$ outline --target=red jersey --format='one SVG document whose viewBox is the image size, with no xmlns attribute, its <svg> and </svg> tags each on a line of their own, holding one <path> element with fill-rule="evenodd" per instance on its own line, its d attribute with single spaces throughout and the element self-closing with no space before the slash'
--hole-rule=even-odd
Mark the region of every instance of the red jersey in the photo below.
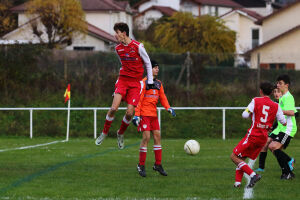
<svg viewBox="0 0 300 200">
<path fill-rule="evenodd" d="M 143 77 L 144 71 L 144 63 L 143 59 L 140 54 L 140 48 L 143 48 L 142 44 L 134 40 L 133 40 L 127 45 L 125 45 L 121 43 L 115 47 L 116 51 L 120 59 L 122 67 L 120 69 L 119 75 L 134 78 L 140 81 Z"/>
<path fill-rule="evenodd" d="M 252 112 L 252 123 L 251 128 L 248 129 L 248 134 L 251 136 L 260 136 L 263 134 L 266 138 L 268 134 L 268 132 L 271 128 L 276 117 L 278 112 L 278 104 L 273 101 L 268 97 L 264 96 L 266 97 L 257 97 L 252 100 L 248 107 L 249 111 Z"/>
</svg>

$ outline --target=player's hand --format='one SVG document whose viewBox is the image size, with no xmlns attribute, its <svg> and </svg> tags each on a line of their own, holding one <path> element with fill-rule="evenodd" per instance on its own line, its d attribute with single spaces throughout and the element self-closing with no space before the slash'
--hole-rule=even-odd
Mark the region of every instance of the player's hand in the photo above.
<svg viewBox="0 0 300 200">
<path fill-rule="evenodd" d="M 173 108 L 169 108 L 168 111 L 169 112 L 171 113 L 173 117 L 176 117 L 176 114 L 174 109 Z"/>
<path fill-rule="evenodd" d="M 146 90 L 154 89 L 155 88 L 154 84 L 146 84 Z"/>
<path fill-rule="evenodd" d="M 132 123 L 136 126 L 138 127 L 140 122 L 140 117 L 138 116 L 134 116 L 132 120 Z"/>
</svg>

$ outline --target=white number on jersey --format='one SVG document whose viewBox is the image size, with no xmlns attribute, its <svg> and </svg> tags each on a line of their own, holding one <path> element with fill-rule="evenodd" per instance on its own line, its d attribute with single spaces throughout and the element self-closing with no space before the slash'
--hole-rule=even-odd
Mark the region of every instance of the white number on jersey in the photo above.
<svg viewBox="0 0 300 200">
<path fill-rule="evenodd" d="M 268 106 L 264 105 L 263 107 L 262 114 L 264 115 L 264 119 L 262 116 L 260 119 L 260 121 L 264 123 L 267 122 L 268 114 L 268 110 L 271 108 Z"/>
</svg>

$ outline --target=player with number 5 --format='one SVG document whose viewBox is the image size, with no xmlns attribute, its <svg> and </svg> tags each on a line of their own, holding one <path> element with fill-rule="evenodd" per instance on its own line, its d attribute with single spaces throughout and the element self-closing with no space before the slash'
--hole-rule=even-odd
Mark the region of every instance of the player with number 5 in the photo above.
<svg viewBox="0 0 300 200">
<path fill-rule="evenodd" d="M 252 124 L 244 138 L 243 138 L 233 150 L 233 152 L 231 155 L 231 160 L 237 165 L 234 187 L 240 187 L 242 179 L 244 173 L 248 174 L 251 178 L 250 182 L 247 187 L 251 188 L 261 179 L 261 175 L 257 174 L 244 162 L 246 158 L 251 158 L 249 159 L 255 160 L 266 143 L 268 138 L 268 133 L 271 128 L 275 118 L 283 125 L 286 126 L 286 120 L 281 109 L 279 105 L 271 100 L 269 96 L 271 95 L 274 88 L 273 84 L 269 82 L 264 82 L 260 84 L 260 97 L 256 97 L 252 99 L 246 110 L 243 112 L 242 117 L 247 118 L 251 116 Z"/>
</svg>

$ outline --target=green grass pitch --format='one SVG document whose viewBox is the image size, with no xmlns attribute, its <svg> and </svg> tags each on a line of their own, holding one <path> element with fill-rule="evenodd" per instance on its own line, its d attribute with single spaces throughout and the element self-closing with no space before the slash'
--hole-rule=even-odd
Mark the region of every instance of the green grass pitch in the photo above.
<svg viewBox="0 0 300 200">
<path fill-rule="evenodd" d="M 138 175 L 136 168 L 139 157 L 139 146 L 140 138 L 125 138 L 126 148 L 118 151 L 115 137 L 106 139 L 101 146 L 95 146 L 93 138 L 71 138 L 69 142 L 52 144 L 35 148 L 19 150 L 11 150 L 0 152 L 0 199 L 25 199 L 42 199 L 46 200 L 61 199 L 153 199 L 181 199 L 200 200 L 243 199 L 244 189 L 247 180 L 243 178 L 242 188 L 233 188 L 235 167 L 229 158 L 233 148 L 240 139 L 229 139 L 224 141 L 220 139 L 197 139 L 202 147 L 198 155 L 192 156 L 186 154 L 183 149 L 186 139 L 162 139 L 163 155 L 163 165 L 168 174 L 166 178 L 151 169 L 154 163 L 153 144 L 153 139 L 148 147 L 146 166 L 147 177 L 143 178 Z M 266 171 L 262 173 L 263 179 L 253 188 L 254 199 L 294 200 L 300 199 L 300 172 L 296 162 L 295 179 L 287 181 L 280 180 L 281 171 L 273 155 L 269 152 L 266 163 Z M 51 142 L 60 138 L 45 138 L 39 137 L 31 139 L 22 137 L 0 137 L 0 150 Z M 295 138 L 286 151 L 300 161 L 300 141 Z M 257 168 L 258 160 L 253 167 Z"/>
</svg>

